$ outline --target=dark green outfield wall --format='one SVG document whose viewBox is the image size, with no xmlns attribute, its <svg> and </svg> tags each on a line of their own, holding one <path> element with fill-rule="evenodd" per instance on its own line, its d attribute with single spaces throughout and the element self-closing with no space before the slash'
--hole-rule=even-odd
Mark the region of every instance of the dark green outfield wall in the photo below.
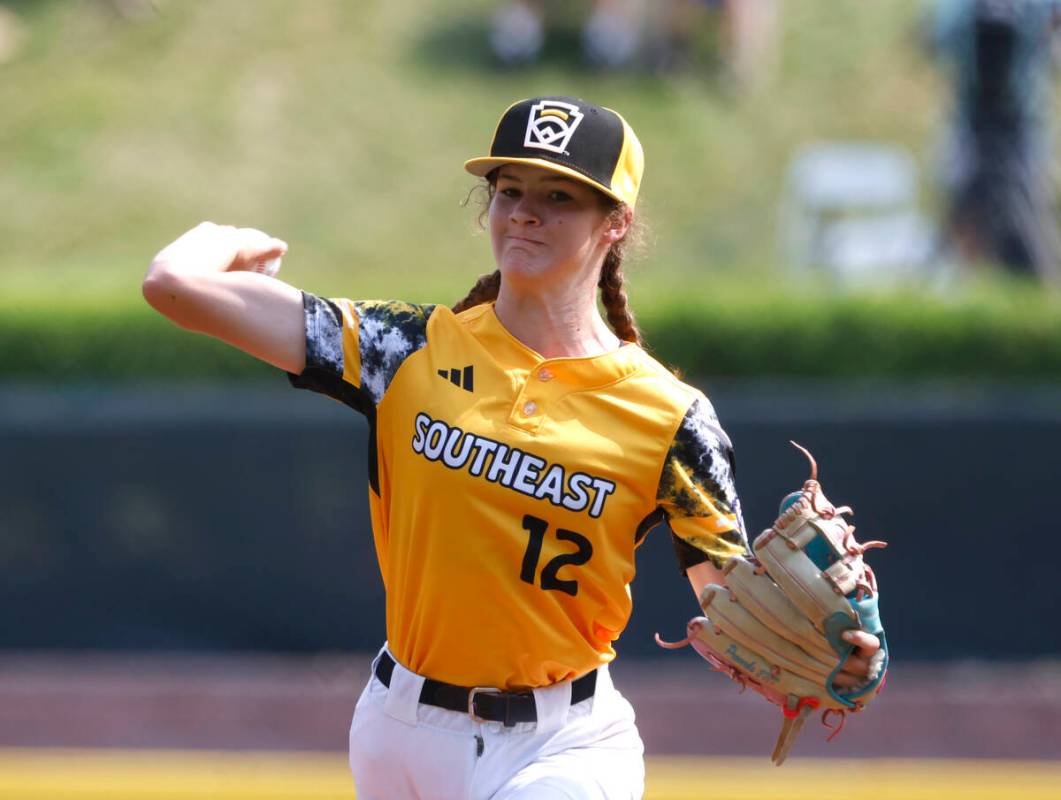
<svg viewBox="0 0 1061 800">
<path fill-rule="evenodd" d="M 324 398 L 301 392 L 185 387 L 167 390 L 0 391 L 0 504 L 0 648 L 372 649 L 383 639 L 383 597 L 366 518 L 365 426 L 357 415 Z M 867 389 L 860 392 L 742 384 L 707 387 L 737 447 L 738 479 L 749 527 L 755 533 L 770 522 L 779 497 L 806 478 L 805 462 L 786 442 L 791 437 L 814 450 L 829 498 L 855 507 L 860 538 L 886 538 L 891 547 L 871 554 L 884 590 L 882 611 L 897 657 L 1061 656 L 1061 627 L 1042 625 L 1043 613 L 1061 606 L 1061 587 L 1051 566 L 1061 560 L 1055 521 L 1061 429 L 1061 392 L 968 387 L 959 390 Z M 676 574 L 667 537 L 657 530 L 639 553 L 634 619 L 619 645 L 625 655 L 654 654 L 653 631 L 676 637 L 695 608 L 685 581 Z"/>
</svg>

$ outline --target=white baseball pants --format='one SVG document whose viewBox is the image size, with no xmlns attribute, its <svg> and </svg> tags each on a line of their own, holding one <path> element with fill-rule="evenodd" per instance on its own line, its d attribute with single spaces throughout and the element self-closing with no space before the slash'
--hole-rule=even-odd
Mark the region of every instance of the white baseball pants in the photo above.
<svg viewBox="0 0 1061 800">
<path fill-rule="evenodd" d="M 570 682 L 534 691 L 538 721 L 505 728 L 501 723 L 475 721 L 467 714 L 418 703 L 424 678 L 395 663 L 389 689 L 375 677 L 375 660 L 373 673 L 356 706 L 350 732 L 350 764 L 359 800 L 641 800 L 644 783 L 643 745 L 635 726 L 633 709 L 612 684 L 606 665 L 599 669 L 594 696 L 572 706 Z"/>
</svg>

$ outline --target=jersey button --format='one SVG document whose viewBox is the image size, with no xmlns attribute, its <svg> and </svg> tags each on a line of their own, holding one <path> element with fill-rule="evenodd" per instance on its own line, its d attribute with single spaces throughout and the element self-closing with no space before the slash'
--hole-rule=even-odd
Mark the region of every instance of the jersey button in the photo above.
<svg viewBox="0 0 1061 800">
<path fill-rule="evenodd" d="M 538 372 L 537 376 L 541 381 L 545 382 L 549 381 L 553 379 L 554 375 L 548 368 L 543 368 Z"/>
<path fill-rule="evenodd" d="M 532 401 L 527 401 L 524 405 L 522 409 L 524 415 L 529 417 L 534 415 L 538 408 L 536 403 Z"/>
</svg>

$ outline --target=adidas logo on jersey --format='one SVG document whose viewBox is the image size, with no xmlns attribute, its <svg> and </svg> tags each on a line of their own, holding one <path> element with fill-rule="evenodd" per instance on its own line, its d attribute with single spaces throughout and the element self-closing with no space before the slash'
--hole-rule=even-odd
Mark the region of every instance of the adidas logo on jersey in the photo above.
<svg viewBox="0 0 1061 800">
<path fill-rule="evenodd" d="M 474 392 L 474 387 L 473 366 L 469 365 L 462 369 L 456 368 L 438 370 L 437 372 L 440 377 L 447 379 L 456 386 L 464 389 L 469 392 Z"/>
</svg>

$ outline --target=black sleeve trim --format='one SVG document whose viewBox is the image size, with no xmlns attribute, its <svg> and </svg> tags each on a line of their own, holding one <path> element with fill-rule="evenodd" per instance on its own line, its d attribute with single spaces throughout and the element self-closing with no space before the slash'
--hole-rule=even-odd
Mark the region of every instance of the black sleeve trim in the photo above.
<svg viewBox="0 0 1061 800">
<path fill-rule="evenodd" d="M 648 514 L 641 522 L 635 531 L 634 542 L 635 547 L 641 543 L 650 531 L 658 525 L 666 520 L 666 514 L 662 508 L 657 507 L 654 511 Z"/>
<path fill-rule="evenodd" d="M 343 315 L 338 305 L 330 300 L 320 298 L 308 292 L 302 292 L 306 354 L 306 366 L 300 375 L 286 373 L 292 387 L 319 392 L 364 413 L 372 402 L 358 389 L 344 380 L 343 329 Z"/>
<path fill-rule="evenodd" d="M 684 575 L 689 568 L 711 560 L 707 554 L 699 549 L 689 544 L 671 532 L 671 538 L 678 564 L 680 573 Z"/>
<path fill-rule="evenodd" d="M 328 371 L 317 367 L 308 367 L 299 375 L 287 373 L 288 380 L 294 388 L 306 389 L 320 393 L 339 401 L 367 415 L 370 411 L 374 412 L 374 407 L 370 399 L 356 388 L 339 377 Z"/>
</svg>

